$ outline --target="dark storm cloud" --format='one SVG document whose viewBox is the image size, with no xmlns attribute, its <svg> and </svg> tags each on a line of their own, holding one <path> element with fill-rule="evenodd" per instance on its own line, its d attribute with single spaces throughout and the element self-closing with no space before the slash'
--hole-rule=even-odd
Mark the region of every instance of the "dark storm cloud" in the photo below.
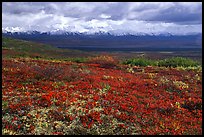
<svg viewBox="0 0 204 137">
<path fill-rule="evenodd" d="M 193 3 L 177 3 L 179 2 L 172 3 L 166 2 L 168 3 L 149 3 L 141 5 L 137 5 L 131 10 L 130 14 L 138 15 L 136 16 L 130 17 L 129 19 L 143 20 L 148 21 L 156 21 L 172 23 L 183 24 L 201 24 L 202 22 L 202 3 L 197 2 Z"/>
<path fill-rule="evenodd" d="M 9 3 L 4 2 L 3 4 L 2 11 L 3 13 L 12 14 L 24 14 L 37 13 L 43 10 L 45 10 L 44 7 L 45 9 L 45 4 L 41 3 L 37 3 L 36 1 L 36 3 L 30 2 L 31 3 L 25 2 L 7 2 Z"/>
<path fill-rule="evenodd" d="M 203 6 L 199 5 L 193 9 L 189 9 L 191 8 L 188 6 L 184 6 L 177 4 L 175 4 L 175 5 L 166 9 L 160 10 L 159 13 L 152 17 L 146 20 L 153 21 L 158 21 L 169 22 L 173 22 L 183 24 L 201 24 L 202 22 L 202 7 Z"/>
</svg>

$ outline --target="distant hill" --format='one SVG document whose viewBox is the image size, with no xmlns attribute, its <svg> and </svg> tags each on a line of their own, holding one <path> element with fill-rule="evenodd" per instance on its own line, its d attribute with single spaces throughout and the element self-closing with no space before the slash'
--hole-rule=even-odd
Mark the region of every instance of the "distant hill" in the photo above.
<svg viewBox="0 0 204 137">
<path fill-rule="evenodd" d="M 138 49 L 201 49 L 202 47 L 202 34 L 188 35 L 177 36 L 168 34 L 169 35 L 160 34 L 162 35 L 124 35 L 118 36 L 112 35 L 108 33 L 101 33 L 89 35 L 89 34 L 74 33 L 54 34 L 46 33 L 34 32 L 30 32 L 28 33 L 3 33 L 3 36 L 7 36 L 20 39 L 38 42 L 52 45 L 56 47 L 64 48 L 83 49 L 87 48 L 92 49 L 114 49 L 118 48 L 123 49 L 127 48 Z"/>
<path fill-rule="evenodd" d="M 85 52 L 75 50 L 61 49 L 55 47 L 47 44 L 34 42 L 24 40 L 16 39 L 10 37 L 2 36 L 2 45 L 3 57 L 28 57 L 47 58 L 56 58 L 61 59 L 59 58 L 74 57 L 89 56 L 91 55 Z"/>
</svg>

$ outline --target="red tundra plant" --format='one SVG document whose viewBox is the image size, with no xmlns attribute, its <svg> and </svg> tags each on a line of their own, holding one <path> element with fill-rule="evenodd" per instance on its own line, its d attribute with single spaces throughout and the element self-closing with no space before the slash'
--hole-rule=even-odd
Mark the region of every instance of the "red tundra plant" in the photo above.
<svg viewBox="0 0 204 137">
<path fill-rule="evenodd" d="M 149 68 L 144 68 L 144 72 L 129 73 L 125 69 L 103 68 L 97 65 L 84 63 L 57 62 L 41 60 L 23 59 L 2 59 L 2 134 L 17 134 L 21 135 L 30 134 L 47 134 L 51 135 L 56 134 L 111 134 L 120 134 L 131 135 L 135 134 L 148 135 L 202 135 L 202 85 L 201 72 L 188 71 L 169 68 L 159 68 L 155 67 Z M 41 75 L 43 68 L 53 68 L 46 72 Z M 43 78 L 46 74 L 50 75 L 56 72 L 57 74 L 50 78 L 48 77 Z M 74 72 L 77 77 L 65 79 Z M 85 69 L 90 73 L 84 73 Z M 106 57 L 107 60 L 114 61 Z M 35 75 L 42 76 L 39 78 Z"/>
</svg>

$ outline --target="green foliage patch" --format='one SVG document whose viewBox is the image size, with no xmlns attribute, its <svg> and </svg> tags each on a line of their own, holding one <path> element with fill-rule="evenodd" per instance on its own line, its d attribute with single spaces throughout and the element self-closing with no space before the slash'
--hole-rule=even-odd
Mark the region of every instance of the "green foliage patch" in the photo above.
<svg viewBox="0 0 204 137">
<path fill-rule="evenodd" d="M 157 62 L 156 61 L 144 58 L 132 58 L 134 59 L 129 59 L 123 62 L 123 64 L 128 65 L 129 64 L 133 66 L 157 66 Z"/>
<path fill-rule="evenodd" d="M 191 67 L 198 66 L 199 64 L 198 62 L 191 59 L 180 57 L 171 57 L 173 58 L 169 58 L 167 59 L 161 60 L 158 62 L 158 66 L 173 67 Z"/>
<path fill-rule="evenodd" d="M 137 58 L 129 59 L 123 62 L 123 64 L 128 65 L 128 64 L 134 66 L 151 66 L 168 67 L 196 67 L 200 65 L 199 62 L 193 60 L 188 58 L 178 57 L 171 57 L 173 58 L 169 58 L 160 60 L 153 60 L 145 58 Z"/>
<path fill-rule="evenodd" d="M 79 63 L 84 63 L 88 61 L 88 58 L 82 57 L 78 57 L 74 58 L 67 58 L 62 60 L 67 61 L 69 61 Z"/>
</svg>

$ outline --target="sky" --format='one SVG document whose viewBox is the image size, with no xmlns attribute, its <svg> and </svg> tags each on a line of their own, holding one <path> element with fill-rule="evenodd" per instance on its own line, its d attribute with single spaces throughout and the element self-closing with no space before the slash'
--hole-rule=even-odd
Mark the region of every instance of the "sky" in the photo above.
<svg viewBox="0 0 204 137">
<path fill-rule="evenodd" d="M 135 34 L 142 33 L 153 34 L 170 33 L 174 35 L 185 35 L 189 34 L 202 33 L 202 2 L 2 2 L 2 31 L 17 32 L 35 31 L 56 33 L 57 32 L 75 32 L 86 33 L 90 34 L 98 32 L 107 32 L 120 35 L 121 34 Z"/>
</svg>

